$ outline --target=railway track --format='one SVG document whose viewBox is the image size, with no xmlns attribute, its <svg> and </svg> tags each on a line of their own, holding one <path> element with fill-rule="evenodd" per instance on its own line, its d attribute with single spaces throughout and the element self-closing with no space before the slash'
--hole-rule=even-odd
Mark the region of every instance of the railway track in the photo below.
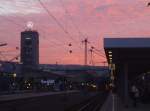
<svg viewBox="0 0 150 111">
<path fill-rule="evenodd" d="M 100 111 L 100 109 L 107 97 L 108 93 L 102 92 L 95 95 L 95 96 L 87 100 L 72 107 L 64 111 Z"/>
</svg>

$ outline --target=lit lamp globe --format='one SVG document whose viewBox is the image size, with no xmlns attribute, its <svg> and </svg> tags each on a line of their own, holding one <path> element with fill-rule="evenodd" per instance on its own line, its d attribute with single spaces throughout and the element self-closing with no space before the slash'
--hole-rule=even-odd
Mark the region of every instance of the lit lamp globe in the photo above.
<svg viewBox="0 0 150 111">
<path fill-rule="evenodd" d="M 17 75 L 16 74 L 15 72 L 13 75 L 13 76 L 15 79 Z"/>
<path fill-rule="evenodd" d="M 27 30 L 32 30 L 33 28 L 33 24 L 34 26 L 33 22 L 29 21 L 28 23 L 27 21 Z"/>
</svg>

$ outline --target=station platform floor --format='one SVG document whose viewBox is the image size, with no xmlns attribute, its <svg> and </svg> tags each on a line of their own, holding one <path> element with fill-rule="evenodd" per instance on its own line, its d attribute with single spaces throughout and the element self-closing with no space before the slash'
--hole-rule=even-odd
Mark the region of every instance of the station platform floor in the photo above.
<svg viewBox="0 0 150 111">
<path fill-rule="evenodd" d="M 118 96 L 114 94 L 110 93 L 107 99 L 103 105 L 100 111 L 150 111 L 150 104 L 145 104 L 139 103 L 138 102 L 137 107 L 133 107 L 131 103 L 130 102 L 128 107 L 126 107 L 124 106 Z"/>
<path fill-rule="evenodd" d="M 46 96 L 51 95 L 57 95 L 62 94 L 73 93 L 80 92 L 76 90 L 71 90 L 73 91 L 67 91 L 53 92 L 45 92 L 31 93 L 19 93 L 15 94 L 14 92 L 14 94 L 0 95 L 0 102 L 3 101 L 14 100 L 18 99 L 22 99 L 34 97 Z"/>
</svg>

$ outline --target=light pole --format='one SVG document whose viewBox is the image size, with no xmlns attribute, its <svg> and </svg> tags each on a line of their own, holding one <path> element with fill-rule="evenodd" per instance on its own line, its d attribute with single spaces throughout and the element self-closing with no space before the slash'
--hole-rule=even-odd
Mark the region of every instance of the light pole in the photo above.
<svg viewBox="0 0 150 111">
<path fill-rule="evenodd" d="M 84 60 L 84 65 L 86 66 L 87 65 L 88 57 L 87 53 L 88 45 L 89 42 L 87 38 L 86 38 L 81 42 L 84 43 L 85 47 L 84 57 L 85 55 Z"/>
</svg>

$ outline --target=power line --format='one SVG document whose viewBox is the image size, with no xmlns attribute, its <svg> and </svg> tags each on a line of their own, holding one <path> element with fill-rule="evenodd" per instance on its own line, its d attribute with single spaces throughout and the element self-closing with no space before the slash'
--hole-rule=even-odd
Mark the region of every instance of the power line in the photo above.
<svg viewBox="0 0 150 111">
<path fill-rule="evenodd" d="M 11 19 L 7 19 L 9 21 L 15 24 L 20 27 L 21 26 L 22 27 L 22 25 L 17 23 L 14 20 L 11 20 Z M 62 26 L 61 28 L 63 28 L 65 33 L 70 35 L 69 32 L 60 24 Z M 58 25 L 59 21 L 57 22 Z M 59 45 L 57 44 L 58 47 L 60 44 Z M 56 18 L 56 17 L 54 16 Z M 74 40 L 75 41 L 75 39 Z M 5 17 L 6 18 L 6 17 Z M 56 19 L 57 20 L 57 19 Z M 56 44 L 55 44 L 56 45 Z"/>
<path fill-rule="evenodd" d="M 103 61 L 101 62 L 95 62 L 95 64 L 99 64 L 97 63 L 102 64 L 104 65 L 102 66 L 106 66 L 107 65 L 107 61 Z"/>
<path fill-rule="evenodd" d="M 71 15 L 65 6 L 63 0 L 59 0 L 61 4 L 68 16 L 69 16 L 70 20 L 74 26 L 75 28 L 78 32 L 81 37 L 85 38 L 85 36 L 81 31 L 78 26 L 77 26 L 73 20 Z M 95 47 L 93 48 L 98 51 Z M 88 37 L 87 34 L 86 37 Z M 105 54 L 104 53 L 104 55 L 105 55 Z"/>
<path fill-rule="evenodd" d="M 74 27 L 77 31 L 79 34 L 80 37 L 81 35 L 82 39 L 86 37 L 81 33 L 81 32 L 79 28 L 74 22 L 71 15 L 65 6 L 62 0 L 59 0 L 66 13 L 68 16 Z"/>
<path fill-rule="evenodd" d="M 69 16 L 70 20 L 79 34 L 80 36 L 84 38 L 86 36 L 84 35 L 83 34 L 80 30 L 79 28 L 74 22 L 71 15 L 65 6 L 63 2 L 63 0 L 59 0 L 61 4 L 68 16 Z M 97 50 L 96 47 L 95 50 Z M 87 35 L 86 37 L 88 37 Z M 105 55 L 105 54 L 104 53 L 104 55 Z"/>
<path fill-rule="evenodd" d="M 19 27 L 23 25 L 16 23 L 14 20 L 10 19 L 7 18 L 7 20 L 8 20 L 16 25 L 19 26 Z M 61 44 L 58 44 L 53 41 L 53 42 L 51 41 L 51 43 L 55 44 L 55 45 L 60 46 L 60 45 L 62 46 Z M 20 19 L 23 20 L 25 22 L 27 21 L 23 18 Z M 2 9 L 4 10 L 4 8 L 0 7 Z M 39 30 L 43 31 L 42 29 Z M 4 17 L 4 16 L 3 16 Z M 5 17 L 6 18 L 6 17 Z M 44 37 L 43 38 L 44 38 Z M 54 45 L 53 46 L 54 46 Z"/>
<path fill-rule="evenodd" d="M 43 8 L 47 13 L 56 23 L 62 30 L 65 34 L 67 34 L 69 38 L 75 42 L 79 43 L 77 42 L 79 41 L 77 41 L 73 38 L 72 37 L 70 34 L 63 26 L 57 19 L 47 8 L 41 0 L 38 0 L 41 5 Z"/>
<path fill-rule="evenodd" d="M 63 2 L 63 0 L 59 0 L 61 4 L 68 16 L 69 16 L 70 20 L 74 26 L 77 31 L 78 31 L 79 35 L 81 35 L 81 37 L 85 37 L 85 35 L 83 35 L 83 32 L 82 34 L 79 28 L 74 22 L 71 15 L 65 6 Z M 99 52 L 103 54 L 104 56 L 105 54 L 100 50 L 99 50 L 92 46 L 93 48 L 94 49 Z M 87 35 L 87 37 L 88 37 L 88 36 Z"/>
<path fill-rule="evenodd" d="M 21 25 L 17 23 L 11 19 L 6 19 L 6 17 L 5 18 L 7 21 L 10 21 L 12 23 L 20 27 Z M 55 42 L 53 42 L 55 44 L 55 46 L 60 46 L 60 44 L 58 44 L 56 45 L 56 43 Z M 51 44 L 48 44 L 51 45 L 54 48 L 54 45 Z M 1 56 L 3 56 L 3 58 L 6 57 L 1 54 Z M 5 59 L 6 60 L 6 58 Z M 3 16 L 4 17 L 4 16 Z M 52 42 L 51 42 L 52 43 Z"/>
<path fill-rule="evenodd" d="M 21 56 L 20 55 L 19 53 L 18 55 L 14 57 L 9 60 L 10 62 L 14 60 L 19 60 L 17 59 Z"/>
<path fill-rule="evenodd" d="M 53 45 L 61 46 L 65 46 L 66 45 L 62 42 L 63 43 L 57 43 L 53 41 L 51 41 L 49 42 L 54 44 Z M 40 29 L 43 33 L 44 35 L 42 36 L 41 37 L 46 40 L 48 41 L 46 42 L 50 41 L 46 38 L 48 37 L 45 37 L 45 33 L 44 31 Z"/>
<path fill-rule="evenodd" d="M 22 25 L 15 22 L 14 20 L 6 18 L 7 17 L 1 16 L 3 17 L 8 21 L 20 27 L 21 25 L 22 27 Z M 55 44 L 56 44 L 56 43 L 52 42 Z M 59 45 L 57 44 L 59 47 L 60 43 Z"/>
<path fill-rule="evenodd" d="M 58 46 L 60 46 L 64 45 L 64 43 L 62 44 L 55 43 L 54 41 L 49 41 L 52 43 Z M 21 16 L 20 19 L 24 21 L 25 22 L 27 21 L 23 18 Z M 0 7 L 1 9 L 6 10 L 2 7 Z M 43 32 L 45 32 L 41 29 L 39 29 Z M 42 37 L 45 39 L 43 36 Z M 30 8 L 30 7 L 29 6 L 29 8 Z M 17 15 L 17 17 L 18 17 L 18 16 Z M 12 21 L 12 20 L 11 19 L 11 21 Z M 19 26 L 20 26 L 20 25 L 19 24 Z M 48 40 L 48 39 L 47 38 L 47 40 Z"/>
<path fill-rule="evenodd" d="M 105 57 L 105 56 L 98 54 L 100 53 L 94 52 L 96 51 L 94 47 L 91 47 L 90 51 L 89 49 L 91 58 L 90 64 L 94 65 L 96 63 L 104 63 L 105 66 L 106 62 L 107 61 L 99 62 L 94 62 L 93 59 L 93 53 L 95 53 L 95 54 L 100 56 L 101 57 Z"/>
<path fill-rule="evenodd" d="M 74 42 L 78 44 L 79 42 L 73 38 L 72 37 L 70 34 L 63 26 L 57 19 L 47 8 L 41 0 L 38 0 L 40 4 L 47 13 L 48 13 L 49 17 L 53 19 L 56 23 L 62 30 L 67 36 L 68 37 Z M 83 48 L 79 45 L 77 45 L 79 49 Z"/>
<path fill-rule="evenodd" d="M 57 43 L 56 43 L 53 41 L 49 41 L 52 43 L 58 46 L 65 46 L 65 45 L 62 41 L 61 44 Z M 53 13 L 49 13 L 53 16 L 53 19 L 54 17 L 56 21 L 58 19 L 56 17 L 51 14 Z M 40 30 L 44 33 L 46 32 L 41 29 Z M 65 31 L 65 28 L 60 24 L 62 27 L 62 29 L 63 27 Z M 45 39 L 46 39 L 43 35 L 42 37 Z M 50 11 L 48 9 L 45 11 Z M 26 21 L 25 18 L 24 21 Z M 44 5 L 43 3 L 42 6 Z M 59 39 L 58 41 L 60 42 Z M 57 40 L 56 38 L 55 40 Z M 29 8 L 30 8 L 30 7 L 29 6 Z M 45 8 L 46 8 L 46 7 L 45 6 Z M 59 21 L 58 22 L 59 24 Z M 67 31 L 67 30 L 66 29 L 66 31 Z M 47 38 L 47 40 L 48 40 L 48 39 Z M 52 46 L 52 45 L 51 44 L 51 46 Z"/>
<path fill-rule="evenodd" d="M 71 15 L 65 6 L 63 2 L 63 0 L 59 0 L 61 4 L 68 16 L 69 16 L 70 20 L 74 26 L 77 31 L 78 31 L 79 35 L 82 35 L 80 36 L 85 37 L 85 35 L 83 35 L 78 27 L 74 22 Z M 99 50 L 92 46 L 93 48 L 94 49 L 99 52 L 101 52 L 104 56 L 105 54 L 100 50 Z M 88 37 L 88 36 L 87 35 L 87 37 Z"/>
<path fill-rule="evenodd" d="M 103 55 L 101 55 L 94 50 L 93 49 L 93 53 L 95 53 L 97 55 L 106 59 L 107 58 Z M 101 62 L 95 62 L 92 64 L 99 63 L 103 63 L 104 65 L 105 66 L 107 62 L 105 61 Z"/>
<path fill-rule="evenodd" d="M 21 24 L 15 22 L 15 21 L 4 16 L 1 16 L 6 19 L 4 20 L 6 20 L 16 25 L 16 26 L 24 28 Z M 56 45 L 55 46 L 60 46 L 60 44 L 56 44 L 55 42 L 50 42 Z M 23 17 L 21 20 L 23 20 L 25 22 L 26 21 Z M 54 45 L 48 44 L 50 45 L 54 48 Z M 3 58 L 6 56 L 0 55 L 4 57 Z M 42 30 L 41 29 L 41 31 L 42 31 Z M 6 59 L 6 58 L 5 57 L 5 59 Z"/>
<path fill-rule="evenodd" d="M 106 56 L 102 55 L 101 55 L 95 51 L 93 51 L 95 54 L 100 56 L 101 57 L 106 58 Z"/>
<path fill-rule="evenodd" d="M 93 46 L 91 46 L 91 48 L 105 56 L 105 53 L 101 50 L 98 49 Z"/>
</svg>

